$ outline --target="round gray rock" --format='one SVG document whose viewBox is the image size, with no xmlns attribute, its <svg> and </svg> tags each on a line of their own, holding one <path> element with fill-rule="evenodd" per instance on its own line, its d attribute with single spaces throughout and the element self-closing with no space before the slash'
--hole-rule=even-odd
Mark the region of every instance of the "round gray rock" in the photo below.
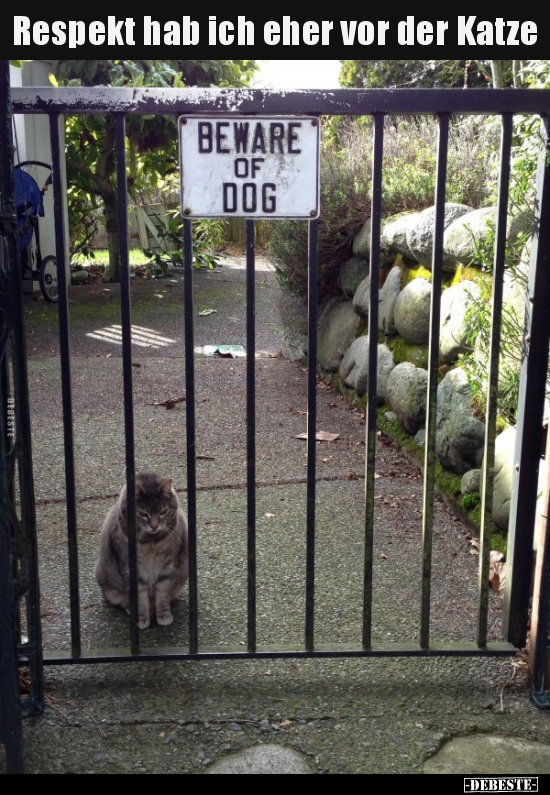
<svg viewBox="0 0 550 795">
<path fill-rule="evenodd" d="M 420 213 L 416 223 L 410 227 L 407 233 L 407 244 L 414 258 L 426 268 L 431 269 L 433 262 L 433 243 L 435 228 L 436 207 L 432 207 Z M 445 206 L 444 228 L 446 229 L 463 216 L 471 212 L 471 208 L 462 204 L 448 203 Z"/>
<path fill-rule="evenodd" d="M 429 342 L 432 284 L 425 279 L 420 277 L 410 282 L 399 295 L 396 301 L 394 309 L 394 320 L 397 331 L 408 344 L 414 344 L 423 345 Z"/>
<path fill-rule="evenodd" d="M 466 265 L 470 265 L 476 258 L 476 248 L 485 242 L 490 234 L 495 230 L 498 216 L 498 210 L 495 206 L 471 211 L 453 222 L 446 230 L 444 241 L 444 253 L 445 261 L 452 261 Z M 507 231 L 507 239 L 509 243 L 514 243 L 520 234 L 528 234 L 532 226 L 532 219 L 530 213 L 526 212 L 509 217 Z"/>
<path fill-rule="evenodd" d="M 390 336 L 397 335 L 397 329 L 395 323 L 395 306 L 401 290 L 402 271 L 400 267 L 394 267 L 389 273 L 383 286 L 380 291 L 379 304 L 379 330 Z"/>
<path fill-rule="evenodd" d="M 481 735 L 454 738 L 449 742 L 433 757 L 424 764 L 424 773 L 431 774 L 491 775 L 508 776 L 541 775 L 550 773 L 550 745 L 513 737 Z"/>
<path fill-rule="evenodd" d="M 318 335 L 318 363 L 326 370 L 332 372 L 338 371 L 345 354 L 357 335 L 360 319 L 354 311 L 352 302 L 338 297 L 328 303 L 320 317 Z"/>
<path fill-rule="evenodd" d="M 352 257 L 341 266 L 338 273 L 338 284 L 348 298 L 353 299 L 359 286 L 369 275 L 369 265 L 365 260 L 357 257 Z"/>
<path fill-rule="evenodd" d="M 388 377 L 387 388 L 387 398 L 398 419 L 408 433 L 415 435 L 424 426 L 426 415 L 427 391 L 428 374 L 426 370 L 416 368 L 413 364 L 406 362 L 395 367 Z"/>
<path fill-rule="evenodd" d="M 368 320 L 370 308 L 370 274 L 360 284 L 355 293 L 353 300 L 353 308 L 356 314 L 361 318 L 365 320 Z"/>
<path fill-rule="evenodd" d="M 509 524 L 510 506 L 514 473 L 514 463 L 516 439 L 516 428 L 510 427 L 497 437 L 495 445 L 495 468 L 493 502 L 493 520 L 499 529 L 507 530 Z"/>
<path fill-rule="evenodd" d="M 71 278 L 73 282 L 85 282 L 89 280 L 90 276 L 89 272 L 85 270 L 79 270 L 71 273 Z"/>
<path fill-rule="evenodd" d="M 354 388 L 360 398 L 366 393 L 368 384 L 369 352 L 369 337 L 363 336 L 354 341 L 347 352 L 340 368 L 340 376 L 347 387 Z M 377 391 L 378 402 L 382 404 L 386 399 L 388 377 L 395 367 L 392 354 L 386 345 L 380 344 L 378 348 Z"/>
<path fill-rule="evenodd" d="M 446 290 L 442 295 L 441 310 L 440 352 L 442 361 L 448 364 L 456 362 L 460 354 L 465 353 L 469 350 L 467 342 L 467 315 L 480 295 L 480 290 L 476 283 L 471 281 L 464 281 Z"/>
<path fill-rule="evenodd" d="M 463 478 L 461 484 L 461 491 L 462 495 L 467 495 L 480 493 L 482 484 L 481 482 L 482 478 L 482 472 L 479 468 L 466 473 Z"/>
<path fill-rule="evenodd" d="M 292 749 L 272 744 L 256 746 L 226 757 L 208 769 L 207 774 L 244 775 L 270 775 L 274 774 L 285 775 L 305 775 L 312 774 L 312 771 L 301 754 Z"/>
<path fill-rule="evenodd" d="M 407 242 L 407 236 L 417 224 L 421 214 L 416 213 L 403 214 L 389 218 L 383 225 L 381 237 L 381 248 L 386 253 L 394 253 L 401 254 L 409 259 L 414 258 L 411 250 Z"/>
<path fill-rule="evenodd" d="M 353 254 L 357 257 L 368 260 L 370 256 L 371 228 L 372 228 L 371 220 L 369 218 L 353 241 Z"/>
<path fill-rule="evenodd" d="M 447 374 L 438 389 L 437 427 L 436 436 L 436 453 L 439 460 L 444 467 L 462 475 L 469 471 L 480 467 L 483 458 L 485 434 L 485 425 L 474 416 L 471 404 L 471 394 L 467 376 L 463 370 L 455 369 Z"/>
<path fill-rule="evenodd" d="M 426 429 L 423 429 L 419 430 L 415 437 L 415 442 L 418 447 L 424 447 L 426 443 Z"/>
</svg>

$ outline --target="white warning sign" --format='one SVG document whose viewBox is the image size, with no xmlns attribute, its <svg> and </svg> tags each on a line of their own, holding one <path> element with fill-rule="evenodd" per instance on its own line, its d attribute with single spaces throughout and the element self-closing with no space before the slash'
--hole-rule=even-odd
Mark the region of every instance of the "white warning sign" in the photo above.
<svg viewBox="0 0 550 795">
<path fill-rule="evenodd" d="M 182 208 L 185 217 L 206 218 L 225 217 L 318 219 L 320 210 L 319 162 L 320 154 L 320 121 L 310 117 L 290 117 L 268 118 L 249 116 L 231 116 L 222 118 L 204 117 L 182 117 L 179 122 Z"/>
</svg>

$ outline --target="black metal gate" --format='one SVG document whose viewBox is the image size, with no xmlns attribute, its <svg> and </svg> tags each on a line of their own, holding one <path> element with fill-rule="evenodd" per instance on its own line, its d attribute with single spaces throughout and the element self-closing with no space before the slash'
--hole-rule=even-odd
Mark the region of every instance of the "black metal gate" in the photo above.
<svg viewBox="0 0 550 795">
<path fill-rule="evenodd" d="M 45 654 L 44 663 L 53 665 L 152 660 L 455 656 L 509 655 L 525 644 L 528 628 L 539 455 L 542 433 L 550 332 L 550 184 L 547 160 L 550 90 L 443 90 L 294 92 L 284 93 L 245 90 L 15 89 L 10 102 L 7 62 L 3 61 L 0 106 L 4 144 L 1 151 L 2 229 L 0 316 L 1 400 L 0 626 L 1 728 L 11 770 L 21 769 L 21 730 L 16 659 L 29 673 L 31 696 L 25 700 L 33 710 L 41 707 L 42 670 L 29 414 L 18 258 L 15 240 L 11 145 L 11 113 L 48 114 L 50 121 L 59 277 L 59 312 L 70 595 L 71 650 Z M 126 114 L 186 115 L 213 113 L 292 115 L 371 115 L 374 119 L 369 386 L 367 408 L 365 549 L 362 636 L 352 643 L 327 645 L 316 642 L 315 623 L 317 368 L 317 275 L 318 221 L 309 221 L 309 334 L 307 507 L 304 642 L 300 648 L 267 648 L 257 643 L 256 471 L 255 224 L 247 220 L 247 440 L 248 616 L 246 649 L 200 648 L 198 618 L 196 427 L 192 221 L 184 221 L 185 287 L 185 372 L 187 392 L 187 489 L 189 536 L 189 648 L 143 650 L 138 629 L 136 510 L 135 496 L 129 499 L 130 557 L 133 580 L 128 648 L 116 650 L 83 650 L 79 585 L 79 541 L 77 528 L 66 255 L 63 224 L 59 119 L 62 114 L 112 114 L 115 120 L 122 284 L 121 305 L 126 461 L 128 495 L 135 495 L 136 477 L 129 255 L 127 228 L 127 179 L 125 121 Z M 374 501 L 377 422 L 378 276 L 381 234 L 385 116 L 401 114 L 426 114 L 438 117 L 439 130 L 424 492 L 420 636 L 417 643 L 380 645 L 372 642 Z M 493 318 L 485 455 L 476 637 L 468 643 L 436 644 L 430 636 L 435 449 L 444 222 L 450 120 L 456 114 L 496 115 L 502 119 L 501 169 L 494 269 Z M 529 287 L 529 305 L 518 424 L 517 474 L 513 498 L 504 643 L 488 641 L 489 563 L 499 357 L 513 122 L 514 113 L 541 116 L 545 147 L 541 151 Z M 544 704 L 549 576 L 546 548 L 539 598 L 533 609 L 539 620 L 535 688 L 538 704 Z M 13 442 L 13 399 L 17 406 L 17 434 Z"/>
</svg>

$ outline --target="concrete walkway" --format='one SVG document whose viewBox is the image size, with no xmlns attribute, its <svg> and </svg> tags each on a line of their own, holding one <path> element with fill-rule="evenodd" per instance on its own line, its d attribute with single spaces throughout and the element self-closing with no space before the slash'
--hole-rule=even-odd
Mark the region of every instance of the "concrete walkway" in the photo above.
<svg viewBox="0 0 550 795">
<path fill-rule="evenodd" d="M 34 773 L 406 773 L 439 772 L 535 775 L 550 771 L 547 749 L 550 739 L 548 716 L 530 704 L 523 657 L 495 660 L 457 658 L 151 663 L 46 668 L 47 707 L 44 717 L 25 721 L 27 771 Z M 201 647 L 243 647 L 246 639 L 246 467 L 245 361 L 203 357 L 200 352 L 206 345 L 246 345 L 244 270 L 227 265 L 218 272 L 199 272 L 196 277 L 199 615 Z M 257 271 L 258 513 L 258 638 L 260 644 L 303 645 L 306 493 L 305 443 L 295 437 L 306 430 L 306 373 L 301 363 L 280 357 L 282 349 L 301 347 L 288 328 L 305 328 L 305 308 L 280 288 L 267 264 Z M 95 285 L 71 288 L 71 337 L 83 651 L 128 647 L 128 618 L 105 606 L 93 577 L 99 528 L 124 480 L 123 403 L 118 288 Z M 318 643 L 358 643 L 361 637 L 363 571 L 365 430 L 362 416 L 324 384 L 319 384 L 319 429 L 339 434 L 338 442 L 318 444 L 316 635 Z M 43 630 L 46 653 L 69 647 L 69 612 L 62 425 L 55 309 L 29 299 L 26 304 L 41 573 Z M 177 273 L 169 280 L 133 285 L 134 359 L 134 399 L 137 467 L 173 477 L 185 505 L 185 403 L 170 411 L 153 404 L 184 395 L 182 278 Z M 419 635 L 422 482 L 419 474 L 392 444 L 380 439 L 377 464 L 373 637 L 376 643 L 414 642 Z M 435 641 L 471 641 L 475 636 L 477 561 L 470 531 L 438 500 L 435 529 L 432 634 Z M 187 597 L 176 604 L 174 626 L 142 633 L 144 646 L 185 647 L 187 642 Z M 518 738 L 522 771 L 513 752 L 487 751 L 486 737 Z M 490 637 L 498 641 L 502 607 L 498 595 L 491 593 Z M 427 762 L 455 737 L 472 738 L 466 750 L 447 747 L 445 761 Z"/>
</svg>

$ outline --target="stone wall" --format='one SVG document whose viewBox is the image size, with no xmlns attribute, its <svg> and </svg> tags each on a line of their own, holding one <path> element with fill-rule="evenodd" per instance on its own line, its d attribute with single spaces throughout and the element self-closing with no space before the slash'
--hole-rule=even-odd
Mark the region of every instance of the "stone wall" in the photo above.
<svg viewBox="0 0 550 795">
<path fill-rule="evenodd" d="M 381 281 L 379 297 L 378 400 L 381 405 L 387 404 L 406 432 L 423 445 L 426 413 L 428 351 L 432 297 L 431 275 L 435 216 L 434 207 L 422 212 L 402 215 L 383 222 L 381 242 Z M 485 425 L 474 411 L 468 378 L 460 362 L 461 355 L 472 351 L 472 340 L 468 338 L 468 314 L 480 299 L 480 288 L 476 281 L 477 253 L 494 235 L 496 208 L 473 209 L 463 205 L 446 204 L 443 261 L 445 281 L 441 304 L 441 323 L 439 339 L 441 375 L 438 391 L 436 454 L 443 467 L 456 474 L 464 476 L 463 493 L 479 490 L 484 452 Z M 369 271 L 371 225 L 369 220 L 354 240 L 353 255 L 341 268 L 338 281 L 342 294 L 323 309 L 319 325 L 319 364 L 325 370 L 339 374 L 343 383 L 360 397 L 367 392 L 369 342 L 367 335 L 371 285 Z M 508 529 L 515 433 L 511 428 L 498 439 L 493 522 L 504 532 Z M 505 302 L 521 320 L 524 315 L 527 298 L 525 282 L 510 271 L 506 273 Z M 521 213 L 509 219 L 508 240 L 512 243 L 529 234 L 532 222 L 529 213 Z M 503 362 L 503 366 L 520 366 L 509 362 Z"/>
</svg>

